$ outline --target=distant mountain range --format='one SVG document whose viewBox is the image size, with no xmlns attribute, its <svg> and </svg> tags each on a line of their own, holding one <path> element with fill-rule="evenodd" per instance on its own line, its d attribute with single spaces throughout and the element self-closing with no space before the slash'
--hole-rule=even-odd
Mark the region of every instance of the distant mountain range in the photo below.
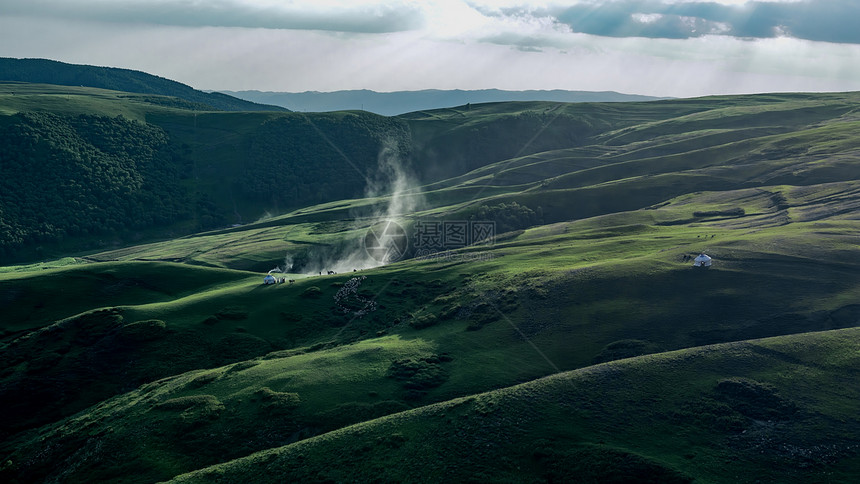
<svg viewBox="0 0 860 484">
<path fill-rule="evenodd" d="M 548 90 L 509 91 L 494 89 L 482 90 L 424 90 L 414 91 L 380 92 L 369 90 L 350 90 L 330 92 L 309 91 L 300 93 L 284 92 L 240 91 L 219 91 L 244 100 L 284 107 L 294 111 L 317 112 L 348 110 L 362 110 L 389 116 L 423 110 L 459 106 L 471 103 L 518 101 L 587 102 L 617 102 L 646 101 L 666 99 L 646 96 L 622 94 L 610 91 L 597 92 L 583 91 Z"/>
<path fill-rule="evenodd" d="M 656 100 L 665 98 L 625 94 L 609 91 L 598 92 L 584 91 L 550 90 L 509 91 L 496 89 L 472 90 L 431 90 L 384 92 L 368 90 L 349 90 L 330 92 L 309 91 L 300 93 L 251 91 L 201 91 L 184 84 L 140 71 L 119 68 L 72 64 L 46 59 L 0 58 L 0 81 L 6 81 L 89 87 L 136 93 L 172 96 L 200 105 L 201 110 L 211 109 L 229 111 L 288 111 L 321 112 L 349 110 L 362 110 L 382 115 L 391 116 L 417 111 L 491 102 L 522 101 L 583 102 L 623 102 Z"/>
<path fill-rule="evenodd" d="M 209 109 L 229 111 L 287 111 L 279 106 L 268 106 L 220 93 L 211 93 L 200 91 L 181 83 L 142 72 L 127 69 L 71 64 L 45 59 L 30 59 L 0 58 L 0 81 L 8 81 L 73 86 L 89 87 L 136 93 L 172 96 L 200 105 L 200 109 Z"/>
</svg>

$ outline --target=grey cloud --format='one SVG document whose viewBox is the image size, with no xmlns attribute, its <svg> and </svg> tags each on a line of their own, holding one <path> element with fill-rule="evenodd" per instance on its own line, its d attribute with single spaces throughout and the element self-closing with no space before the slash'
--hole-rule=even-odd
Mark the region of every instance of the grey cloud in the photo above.
<svg viewBox="0 0 860 484">
<path fill-rule="evenodd" d="M 751 2 L 742 6 L 731 6 L 708 2 L 667 3 L 657 0 L 620 0 L 611 2 L 581 3 L 552 12 L 560 22 L 569 25 L 573 31 L 601 36 L 620 37 L 643 37 L 681 39 L 713 34 L 720 34 L 748 38 L 771 38 L 781 33 L 794 37 L 807 40 L 842 43 L 860 43 L 860 30 L 856 26 L 856 19 L 860 18 L 860 3 L 855 0 L 806 0 L 798 2 Z M 655 20 L 648 22 L 638 21 L 634 14 L 652 15 Z"/>
<path fill-rule="evenodd" d="M 524 52 L 542 52 L 544 48 L 554 48 L 561 49 L 569 47 L 568 43 L 563 41 L 557 37 L 534 35 L 525 35 L 513 32 L 506 32 L 480 38 L 479 41 L 487 43 L 513 47 Z"/>
<path fill-rule="evenodd" d="M 763 27 L 754 23 L 756 19 L 761 18 L 766 25 L 768 18 L 774 19 L 774 27 L 786 28 L 788 34 L 794 37 L 811 40 L 840 43 L 860 43 L 860 28 L 858 28 L 858 19 L 860 19 L 860 3 L 855 0 L 820 0 L 818 1 L 809 1 L 793 4 L 758 4 L 755 9 L 764 15 L 751 15 L 747 24 L 754 29 Z"/>
<path fill-rule="evenodd" d="M 304 6 L 296 7 L 286 3 L 283 7 L 265 8 L 248 6 L 232 0 L 209 0 L 202 2 L 191 0 L 158 1 L 130 0 L 118 0 L 111 2 L 88 0 L 72 1 L 50 0 L 0 0 L 0 15 L 42 16 L 122 23 L 144 23 L 173 26 L 212 27 L 236 27 L 299 30 L 316 30 L 355 33 L 385 33 L 412 30 L 421 27 L 424 22 L 423 15 L 416 7 L 383 5 L 351 7 L 336 11 L 326 11 Z"/>
<path fill-rule="evenodd" d="M 596 5 L 581 5 L 570 8 L 559 14 L 558 20 L 568 25 L 576 32 L 613 37 L 642 37 L 680 39 L 705 35 L 720 32 L 722 28 L 719 23 L 697 16 L 675 14 L 665 8 L 650 8 L 637 2 L 613 2 Z M 654 16 L 653 20 L 643 21 L 637 19 L 636 14 Z"/>
</svg>

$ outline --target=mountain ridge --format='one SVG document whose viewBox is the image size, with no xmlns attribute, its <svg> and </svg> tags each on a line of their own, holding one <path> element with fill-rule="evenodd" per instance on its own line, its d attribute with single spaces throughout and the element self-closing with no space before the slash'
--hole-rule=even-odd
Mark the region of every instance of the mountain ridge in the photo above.
<svg viewBox="0 0 860 484">
<path fill-rule="evenodd" d="M 416 111 L 437 109 L 472 104 L 492 102 L 528 101 L 577 102 L 633 102 L 671 99 L 648 96 L 626 94 L 608 91 L 528 90 L 516 91 L 493 89 L 469 90 L 445 90 L 433 89 L 406 91 L 380 92 L 365 89 L 325 92 L 314 91 L 296 92 L 250 91 L 218 91 L 251 101 L 277 105 L 297 111 L 314 112 L 348 110 L 364 110 L 387 116 L 404 114 Z"/>
<path fill-rule="evenodd" d="M 281 106 L 268 106 L 240 99 L 221 93 L 207 93 L 178 82 L 143 72 L 129 69 L 64 63 L 59 61 L 35 58 L 14 58 L 0 57 L 0 81 L 10 81 L 99 88 L 127 92 L 173 96 L 195 103 L 199 103 L 204 110 L 206 105 L 216 110 L 235 111 L 286 111 Z"/>
</svg>

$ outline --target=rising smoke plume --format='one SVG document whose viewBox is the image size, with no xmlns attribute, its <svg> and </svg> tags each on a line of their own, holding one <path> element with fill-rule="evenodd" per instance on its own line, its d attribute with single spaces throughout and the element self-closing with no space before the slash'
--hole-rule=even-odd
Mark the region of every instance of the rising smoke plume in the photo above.
<svg viewBox="0 0 860 484">
<path fill-rule="evenodd" d="M 294 263 L 293 258 L 290 254 L 286 254 L 284 260 L 284 266 L 278 266 L 268 271 L 269 276 L 274 273 L 285 273 L 289 272 L 293 269 Z"/>
<path fill-rule="evenodd" d="M 401 229 L 407 229 L 406 216 L 424 207 L 424 199 L 419 185 L 401 158 L 399 149 L 395 141 L 386 138 L 382 144 L 378 157 L 377 170 L 374 177 L 368 179 L 364 195 L 368 198 L 378 198 L 382 201 L 369 213 L 356 214 L 355 231 L 361 236 L 354 240 L 350 240 L 346 245 L 327 253 L 308 254 L 308 262 L 304 271 L 313 274 L 330 271 L 347 272 L 376 267 L 398 260 L 403 254 L 404 233 Z"/>
</svg>

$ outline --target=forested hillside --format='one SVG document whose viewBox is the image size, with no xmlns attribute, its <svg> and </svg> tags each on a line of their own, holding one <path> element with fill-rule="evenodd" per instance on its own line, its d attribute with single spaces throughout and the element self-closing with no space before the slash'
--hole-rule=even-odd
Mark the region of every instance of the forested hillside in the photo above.
<svg viewBox="0 0 860 484">
<path fill-rule="evenodd" d="M 15 256 L 16 249 L 71 238 L 82 238 L 168 225 L 191 217 L 196 205 L 182 188 L 181 179 L 190 177 L 191 168 L 188 162 L 175 154 L 166 133 L 156 126 L 134 122 L 122 117 L 112 118 L 92 115 L 60 116 L 47 113 L 20 113 L 0 118 L 0 221 L 0 258 Z"/>
<path fill-rule="evenodd" d="M 378 158 L 384 147 L 408 164 L 410 147 L 409 128 L 403 121 L 362 112 L 313 114 L 259 112 L 231 113 L 189 111 L 186 101 L 163 96 L 135 95 L 108 91 L 29 84 L 1 84 L 0 93 L 0 141 L 0 214 L 0 262 L 42 258 L 58 251 L 115 246 L 134 241 L 179 235 L 253 221 L 260 217 L 343 197 L 359 197 L 365 195 L 369 181 L 379 177 Z"/>
<path fill-rule="evenodd" d="M 0 58 L 0 81 L 7 81 L 89 87 L 136 93 L 143 93 L 177 97 L 215 110 L 238 111 L 287 111 L 282 107 L 255 103 L 219 93 L 208 93 L 196 90 L 191 87 L 181 83 L 142 72 L 126 69 L 71 64 L 45 59 L 28 59 Z"/>
<path fill-rule="evenodd" d="M 280 214 L 300 207 L 345 198 L 354 198 L 387 188 L 379 163 L 383 149 L 398 168 L 424 182 L 439 180 L 464 173 L 472 168 L 513 156 L 580 143 L 597 130 L 579 116 L 565 113 L 574 105 L 523 103 L 508 112 L 490 107 L 403 117 L 385 117 L 363 112 L 307 113 L 232 113 L 202 112 L 178 98 L 127 94 L 83 88 L 7 83 L 0 88 L 0 125 L 3 185 L 0 260 L 7 262 L 41 258 L 65 250 L 116 246 L 128 242 L 179 235 L 253 221 L 263 216 Z M 566 111 L 548 113 L 549 108 Z"/>
<path fill-rule="evenodd" d="M 396 153 L 400 163 L 408 164 L 411 145 L 408 125 L 394 118 L 385 118 L 365 113 L 330 113 L 311 116 L 287 116 L 272 118 L 262 123 L 248 139 L 249 147 L 237 187 L 240 194 L 277 212 L 279 208 L 290 208 L 329 201 L 336 198 L 356 198 L 365 195 L 370 182 L 379 175 L 377 165 L 380 152 L 387 148 Z"/>
</svg>

